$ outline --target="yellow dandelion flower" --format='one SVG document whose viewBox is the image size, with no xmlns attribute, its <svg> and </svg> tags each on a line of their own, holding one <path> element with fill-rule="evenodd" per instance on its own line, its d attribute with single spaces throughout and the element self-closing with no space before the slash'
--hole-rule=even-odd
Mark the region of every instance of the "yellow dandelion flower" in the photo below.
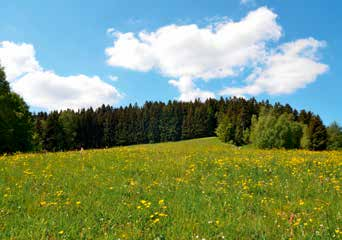
<svg viewBox="0 0 342 240">
<path fill-rule="evenodd" d="M 59 197 L 62 195 L 63 195 L 63 191 L 61 190 L 56 192 L 56 196 Z"/>
</svg>

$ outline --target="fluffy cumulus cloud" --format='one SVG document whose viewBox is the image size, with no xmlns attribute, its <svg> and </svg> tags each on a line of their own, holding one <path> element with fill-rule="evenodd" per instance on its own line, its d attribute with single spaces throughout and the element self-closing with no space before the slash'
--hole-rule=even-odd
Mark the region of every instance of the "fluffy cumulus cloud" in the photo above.
<svg viewBox="0 0 342 240">
<path fill-rule="evenodd" d="M 203 100 L 206 99 L 215 97 L 215 94 L 209 91 L 205 91 L 201 90 L 198 88 L 196 88 L 191 78 L 189 77 L 182 77 L 178 80 L 170 80 L 169 83 L 174 86 L 178 88 L 180 95 L 179 99 L 183 101 L 190 101 L 194 99 L 199 98 Z"/>
<path fill-rule="evenodd" d="M 238 22 L 227 21 L 218 23 L 209 26 L 205 28 L 200 28 L 196 25 L 183 25 L 183 26 L 171 25 L 163 27 L 154 32 L 141 32 L 136 35 L 133 33 L 116 33 L 116 39 L 113 46 L 106 49 L 106 53 L 108 56 L 108 64 L 112 66 L 122 67 L 139 71 L 148 71 L 152 69 L 156 69 L 166 76 L 174 78 L 179 78 L 178 83 L 174 80 L 169 82 L 180 90 L 182 100 L 199 97 L 202 98 L 215 95 L 213 93 L 203 92 L 192 84 L 189 84 L 189 79 L 193 80 L 198 78 L 206 80 L 236 75 L 240 70 L 240 68 L 245 66 L 262 57 L 265 53 L 265 42 L 271 40 L 277 40 L 281 35 L 281 28 L 276 22 L 276 14 L 264 7 L 250 13 L 245 18 Z M 186 89 L 178 86 L 188 85 Z"/>
<path fill-rule="evenodd" d="M 91 77 L 83 75 L 67 76 L 60 76 L 51 71 L 44 70 L 36 59 L 34 47 L 27 43 L 18 44 L 11 42 L 5 41 L 0 43 L 0 57 L 1 65 L 5 67 L 5 72 L 13 90 L 21 95 L 27 102 L 30 106 L 42 108 L 49 110 L 72 108 L 76 110 L 85 107 L 97 107 L 103 104 L 115 104 L 122 96 L 114 87 L 104 82 L 97 76 Z"/>
<path fill-rule="evenodd" d="M 254 72 L 248 77 L 246 86 L 240 87 L 228 87 L 221 91 L 221 95 L 234 95 L 238 96 L 251 95 L 257 95 L 262 93 L 266 93 L 272 95 L 289 94 L 315 81 L 318 75 L 325 73 L 328 69 L 327 65 L 317 62 L 317 50 L 320 48 L 325 46 L 325 42 L 318 41 L 312 38 L 301 39 L 288 43 L 282 45 L 272 53 L 267 56 L 264 62 L 261 62 L 261 66 L 255 68 Z"/>
<path fill-rule="evenodd" d="M 32 72 L 40 71 L 42 70 L 38 62 L 35 57 L 35 51 L 33 46 L 25 43 L 19 44 L 7 41 L 2 41 L 4 42 L 0 42 L 0 64 L 5 67 L 8 82 L 12 82 L 24 74 Z"/>
<path fill-rule="evenodd" d="M 143 72 L 154 70 L 160 72 L 163 76 L 170 77 L 169 83 L 179 90 L 181 100 L 190 100 L 196 98 L 204 99 L 215 96 L 215 93 L 199 89 L 194 82 L 198 80 L 208 81 L 217 78 L 238 77 L 247 69 L 253 69 L 253 74 L 246 80 L 248 85 L 242 88 L 226 88 L 217 94 L 239 95 L 244 94 L 256 95 L 263 92 L 272 93 L 290 93 L 315 80 L 318 75 L 326 71 L 327 67 L 316 59 L 316 51 L 324 44 L 314 39 L 305 39 L 285 44 L 275 49 L 270 49 L 270 43 L 276 43 L 282 35 L 282 28 L 276 21 L 277 15 L 265 6 L 248 13 L 246 17 L 238 21 L 224 20 L 202 28 L 194 24 L 188 25 L 170 25 L 162 27 L 153 32 L 142 31 L 138 33 L 123 33 L 116 31 L 113 46 L 107 48 L 108 64 L 115 67 L 120 67 Z"/>
</svg>

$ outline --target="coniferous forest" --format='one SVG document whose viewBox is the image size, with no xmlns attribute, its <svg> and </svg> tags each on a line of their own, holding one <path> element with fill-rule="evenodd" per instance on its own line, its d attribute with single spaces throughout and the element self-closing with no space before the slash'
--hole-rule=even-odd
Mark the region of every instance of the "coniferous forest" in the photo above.
<svg viewBox="0 0 342 240">
<path fill-rule="evenodd" d="M 340 126 L 335 122 L 327 129 L 318 115 L 306 110 L 298 111 L 287 104 L 283 105 L 279 103 L 271 104 L 267 101 L 258 102 L 255 98 L 248 99 L 232 97 L 232 98 L 209 99 L 204 102 L 198 100 L 191 102 L 170 101 L 166 103 L 160 102 L 146 102 L 143 106 L 133 105 L 116 108 L 104 105 L 96 109 L 90 108 L 76 111 L 72 110 L 30 113 L 27 106 L 22 98 L 11 91 L 3 70 L 0 69 L 0 152 L 35 151 L 63 151 L 84 148 L 102 148 L 126 145 L 174 141 L 213 136 L 217 135 L 222 141 L 231 143 L 239 146 L 252 143 L 259 148 L 302 148 L 312 150 L 337 149 L 342 147 L 342 134 Z"/>
</svg>

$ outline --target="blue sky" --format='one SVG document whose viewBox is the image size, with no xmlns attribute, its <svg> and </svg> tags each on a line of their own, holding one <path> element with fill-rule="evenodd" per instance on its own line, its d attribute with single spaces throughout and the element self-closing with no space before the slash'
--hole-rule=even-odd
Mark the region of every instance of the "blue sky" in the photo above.
<svg viewBox="0 0 342 240">
<path fill-rule="evenodd" d="M 1 60 L 5 64 L 13 64 L 14 59 L 26 59 L 28 67 L 19 66 L 24 60 L 16 61 L 13 70 L 12 86 L 28 101 L 33 110 L 73 107 L 89 98 L 85 105 L 97 105 L 102 101 L 118 106 L 136 102 L 140 104 L 147 100 L 166 101 L 170 99 L 186 99 L 190 96 L 205 97 L 213 94 L 217 97 L 228 87 L 227 93 L 249 97 L 255 94 L 257 99 L 269 99 L 273 102 L 290 103 L 294 108 L 311 110 L 321 115 L 326 125 L 335 120 L 342 124 L 341 104 L 342 74 L 342 49 L 338 43 L 342 43 L 342 18 L 339 13 L 342 8 L 342 1 L 305 1 L 283 0 L 265 1 L 257 0 L 245 2 L 220 0 L 202 1 L 151 1 L 142 0 L 136 1 L 52 1 L 2 1 L 0 13 L 2 19 L 0 23 L 0 41 L 9 43 L 2 56 L 8 57 L 8 51 L 14 52 L 12 60 Z M 264 32 L 261 40 L 253 35 L 256 39 L 251 46 L 264 46 L 255 53 L 245 52 L 242 45 L 237 57 L 214 52 L 210 44 L 212 40 L 204 39 L 201 43 L 193 42 L 191 56 L 198 56 L 208 60 L 222 58 L 226 62 L 232 59 L 242 59 L 239 63 L 233 62 L 229 65 L 219 62 L 213 64 L 213 68 L 226 68 L 227 72 L 221 76 L 206 69 L 190 71 L 181 68 L 179 62 L 186 66 L 190 59 L 182 57 L 186 43 L 170 37 L 170 32 L 180 33 L 180 26 L 196 25 L 198 29 L 193 29 L 195 36 L 210 26 L 214 27 L 231 22 L 238 23 L 245 21 L 246 31 Z M 312 66 L 307 70 L 298 65 L 286 69 L 302 70 L 307 79 L 304 83 L 291 86 L 286 82 L 283 88 L 276 90 L 283 82 L 265 86 L 264 82 L 273 81 L 272 76 L 279 76 L 279 63 L 276 59 L 280 56 L 287 59 L 289 51 L 299 45 L 312 50 L 303 53 Z M 141 48 L 143 42 L 137 34 L 143 31 L 150 37 L 164 26 L 176 26 L 166 33 L 160 33 L 160 37 L 149 47 L 147 55 L 139 56 L 138 62 L 132 65 L 140 51 L 132 51 L 128 56 L 121 51 L 134 48 L 131 44 L 132 37 L 128 39 L 125 34 L 131 32 Z M 255 29 L 248 29 L 256 19 L 246 21 L 246 15 L 253 13 L 264 22 L 272 24 L 273 32 L 269 33 L 262 25 Z M 169 37 L 167 44 L 174 42 L 179 51 L 170 61 L 169 52 L 158 47 L 166 44 L 163 39 Z M 248 84 L 245 79 L 261 67 L 262 73 Z M 30 88 L 43 86 L 47 81 L 51 85 L 33 92 Z M 195 46 L 209 46 L 206 51 L 199 51 Z M 236 37 L 233 45 L 217 45 L 226 49 L 237 44 Z M 120 39 L 123 45 L 122 49 L 115 45 Z M 227 41 L 235 34 L 228 31 Z M 109 48 L 113 48 L 110 55 L 104 51 Z M 111 80 L 110 76 L 118 77 L 116 81 Z M 277 27 L 281 28 L 281 34 L 277 34 Z M 34 49 L 35 55 L 29 50 L 29 46 Z M 304 60 L 301 55 L 294 60 Z M 192 31 L 185 28 L 185 35 Z M 63 86 L 58 86 L 58 81 L 63 82 Z M 247 90 L 248 85 L 256 90 Z M 74 92 L 77 97 L 70 99 Z M 199 63 L 195 68 L 204 66 Z"/>
</svg>

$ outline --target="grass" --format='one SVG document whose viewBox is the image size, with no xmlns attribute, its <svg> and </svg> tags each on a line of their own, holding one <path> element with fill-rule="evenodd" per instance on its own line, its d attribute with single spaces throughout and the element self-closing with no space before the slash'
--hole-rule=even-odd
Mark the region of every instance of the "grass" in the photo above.
<svg viewBox="0 0 342 240">
<path fill-rule="evenodd" d="M 247 148 L 237 148 L 220 142 L 214 137 L 180 142 L 132 146 L 98 150 L 37 154 L 20 154 L 0 157 L 0 239 L 342 239 L 342 214 L 341 185 L 342 152 L 321 152 L 273 150 L 258 150 Z"/>
</svg>

